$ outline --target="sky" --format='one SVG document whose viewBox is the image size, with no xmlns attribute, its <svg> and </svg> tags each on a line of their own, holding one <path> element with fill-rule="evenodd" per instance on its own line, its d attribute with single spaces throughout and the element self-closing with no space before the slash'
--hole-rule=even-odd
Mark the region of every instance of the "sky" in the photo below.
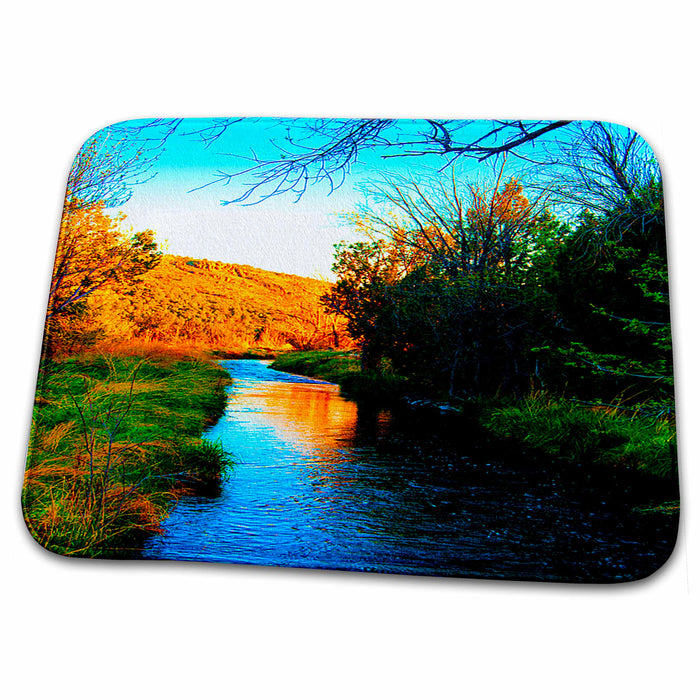
<svg viewBox="0 0 700 700">
<path fill-rule="evenodd" d="M 187 193 L 193 182 L 188 178 L 164 177 L 136 189 L 134 196 L 118 209 L 128 215 L 126 223 L 136 230 L 153 229 L 164 252 L 196 258 L 251 265 L 259 268 L 324 279 L 330 277 L 333 258 L 333 245 L 342 238 L 357 239 L 350 228 L 342 227 L 338 214 L 353 207 L 353 198 L 336 193 L 330 197 L 308 196 L 296 204 L 288 197 L 271 199 L 251 206 L 231 205 L 221 206 L 220 198 L 231 194 L 218 191 L 220 186 Z"/>
<path fill-rule="evenodd" d="M 235 178 L 228 184 L 205 185 L 215 179 L 217 171 L 235 172 L 246 168 L 250 162 L 235 156 L 247 156 L 253 148 L 259 155 L 269 151 L 269 142 L 275 131 L 275 120 L 247 120 L 231 125 L 221 137 L 206 148 L 198 136 L 185 134 L 211 124 L 210 120 L 185 120 L 177 132 L 169 137 L 151 172 L 152 178 L 133 187 L 133 194 L 127 202 L 114 209 L 127 215 L 126 225 L 137 231 L 151 228 L 165 253 L 249 265 L 270 270 L 332 280 L 333 245 L 341 240 L 358 240 L 359 235 L 343 221 L 342 215 L 353 210 L 364 197 L 356 188 L 363 179 L 383 165 L 368 153 L 371 163 L 358 163 L 343 186 L 329 194 L 329 187 L 326 182 L 310 187 L 299 201 L 291 194 L 279 195 L 251 205 L 233 204 L 222 206 L 221 201 L 233 199 L 242 193 L 249 179 Z"/>
<path fill-rule="evenodd" d="M 342 240 L 351 242 L 362 238 L 342 216 L 356 210 L 365 200 L 363 184 L 381 175 L 395 174 L 420 180 L 425 174 L 433 174 L 447 163 L 444 157 L 433 156 L 406 157 L 406 151 L 398 158 L 382 158 L 379 150 L 363 149 L 343 184 L 332 191 L 327 182 L 310 185 L 301 198 L 290 192 L 261 199 L 254 196 L 241 203 L 221 204 L 241 196 L 251 184 L 251 175 L 242 173 L 252 165 L 251 153 L 262 159 L 279 157 L 282 149 L 289 148 L 289 125 L 293 120 L 253 119 L 231 120 L 226 129 L 217 130 L 220 119 L 186 119 L 182 120 L 136 120 L 107 127 L 96 135 L 114 139 L 127 137 L 133 144 L 147 136 L 148 155 L 157 155 L 145 181 L 134 185 L 132 196 L 115 209 L 127 215 L 125 225 L 136 231 L 152 229 L 163 251 L 171 254 L 249 265 L 269 270 L 332 280 L 333 246 Z M 457 166 L 459 177 L 490 184 L 495 181 L 494 160 L 480 164 L 475 159 L 461 158 Z M 464 141 L 491 128 L 491 122 L 469 124 L 454 121 L 450 128 Z M 427 124 L 422 120 L 403 120 L 398 127 L 405 138 Z M 524 162 L 510 156 L 506 164 L 511 174 L 517 174 Z M 311 135 L 303 144 L 316 148 L 325 141 Z M 539 140 L 529 145 L 528 156 L 545 147 Z M 215 133 L 219 138 L 206 141 L 201 138 Z M 161 137 L 173 126 L 177 126 L 165 140 Z M 293 124 L 312 124 L 313 120 L 299 120 Z M 301 133 L 292 126 L 292 134 L 298 138 Z M 565 131 L 559 131 L 556 138 L 566 138 Z M 221 179 L 222 172 L 236 177 Z M 390 139 L 397 134 L 381 132 Z"/>
<path fill-rule="evenodd" d="M 292 194 L 278 195 L 250 205 L 232 204 L 222 206 L 221 201 L 234 199 L 245 191 L 249 178 L 240 175 L 229 182 L 203 186 L 215 180 L 219 170 L 229 173 L 243 170 L 250 165 L 248 157 L 253 149 L 257 155 L 273 155 L 269 140 L 286 135 L 276 119 L 247 119 L 231 125 L 220 137 L 206 147 L 197 131 L 212 124 L 211 120 L 187 119 L 166 140 L 147 182 L 135 185 L 130 200 L 113 209 L 127 215 L 126 225 L 136 231 L 151 229 L 165 253 L 249 265 L 269 270 L 332 280 L 333 245 L 342 240 L 357 241 L 361 236 L 342 218 L 365 199 L 361 186 L 369 178 L 388 172 L 413 173 L 437 167 L 426 158 L 382 159 L 370 150 L 363 151 L 343 185 L 331 193 L 327 182 L 311 186 L 299 200 Z M 133 121 L 116 126 L 133 126 L 143 122 Z"/>
</svg>

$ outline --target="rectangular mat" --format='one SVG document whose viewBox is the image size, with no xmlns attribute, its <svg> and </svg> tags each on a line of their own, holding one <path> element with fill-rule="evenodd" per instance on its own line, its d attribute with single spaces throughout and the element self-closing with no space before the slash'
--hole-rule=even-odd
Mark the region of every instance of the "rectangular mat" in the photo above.
<svg viewBox="0 0 700 700">
<path fill-rule="evenodd" d="M 191 560 L 406 574 L 571 582 L 618 582 L 645 578 L 668 560 L 676 540 L 679 506 L 664 204 L 659 163 L 645 139 L 624 126 L 599 122 L 553 121 L 214 118 L 133 120 L 103 128 L 85 142 L 70 169 L 52 279 L 22 500 L 25 522 L 36 541 L 51 552 L 74 557 Z"/>
</svg>

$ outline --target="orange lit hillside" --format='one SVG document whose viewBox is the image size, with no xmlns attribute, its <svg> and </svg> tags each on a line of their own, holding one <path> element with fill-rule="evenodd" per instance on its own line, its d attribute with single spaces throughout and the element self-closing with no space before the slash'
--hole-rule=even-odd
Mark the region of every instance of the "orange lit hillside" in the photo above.
<svg viewBox="0 0 700 700">
<path fill-rule="evenodd" d="M 306 349 L 348 346 L 342 319 L 326 314 L 320 304 L 320 297 L 330 289 L 330 283 L 292 275 L 267 271 L 247 266 L 163 254 L 160 263 L 128 288 L 100 290 L 90 300 L 93 313 L 102 331 L 101 346 L 124 341 L 138 341 L 193 346 L 209 349 L 236 351 L 248 348 L 263 348 L 274 350 L 295 348 Z"/>
</svg>

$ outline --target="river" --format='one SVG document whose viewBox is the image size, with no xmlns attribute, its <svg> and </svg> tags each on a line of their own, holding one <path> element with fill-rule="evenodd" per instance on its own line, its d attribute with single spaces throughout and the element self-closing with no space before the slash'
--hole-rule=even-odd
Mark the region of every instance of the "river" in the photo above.
<svg viewBox="0 0 700 700">
<path fill-rule="evenodd" d="M 221 362 L 233 379 L 225 415 L 204 436 L 221 442 L 236 462 L 224 477 L 219 496 L 187 496 L 178 501 L 164 525 L 164 533 L 150 538 L 143 551 L 144 558 L 207 561 L 380 572 L 553 581 L 615 581 L 635 579 L 652 572 L 665 560 L 673 544 L 674 529 L 632 517 L 628 506 L 615 497 L 580 483 L 575 485 L 551 465 L 524 465 L 514 456 L 491 460 L 483 450 L 469 450 L 470 437 L 418 415 L 405 416 L 361 405 L 340 395 L 336 385 L 273 370 L 263 360 L 231 360 Z"/>
</svg>

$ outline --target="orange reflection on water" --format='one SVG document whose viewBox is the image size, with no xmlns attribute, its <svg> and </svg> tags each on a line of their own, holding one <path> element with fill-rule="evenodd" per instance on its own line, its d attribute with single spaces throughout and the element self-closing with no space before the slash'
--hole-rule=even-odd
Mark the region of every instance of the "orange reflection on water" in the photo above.
<svg viewBox="0 0 700 700">
<path fill-rule="evenodd" d="M 357 404 L 340 396 L 338 386 L 330 384 L 291 384 L 268 382 L 259 389 L 246 389 L 241 392 L 239 399 L 263 421 L 272 426 L 279 437 L 307 449 L 317 451 L 320 447 L 336 451 L 340 442 L 354 438 L 357 422 Z"/>
</svg>

